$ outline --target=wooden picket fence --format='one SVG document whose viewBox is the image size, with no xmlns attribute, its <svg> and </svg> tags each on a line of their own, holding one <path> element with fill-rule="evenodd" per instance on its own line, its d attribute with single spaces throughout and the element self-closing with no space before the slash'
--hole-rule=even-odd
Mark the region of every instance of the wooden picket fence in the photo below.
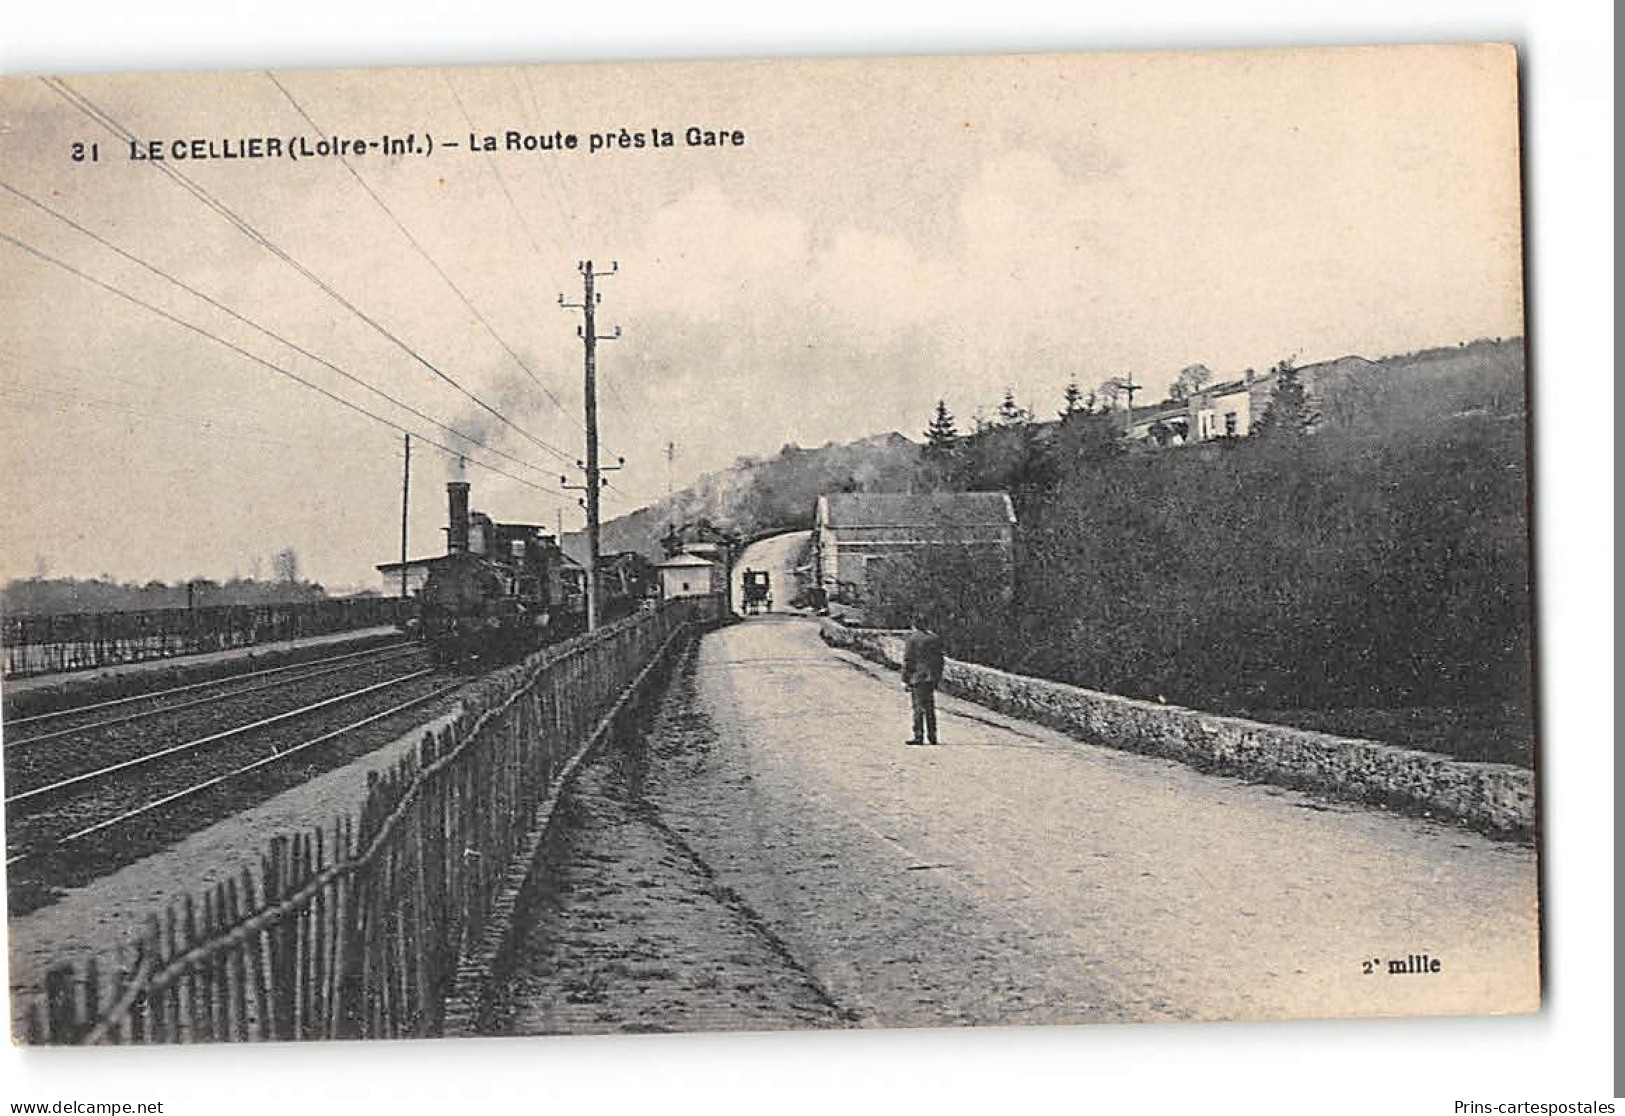
<svg viewBox="0 0 1625 1116">
<path fill-rule="evenodd" d="M 90 669 L 398 624 L 405 618 L 409 603 L 395 597 L 355 597 L 275 604 L 49 614 L 8 614 L 0 617 L 0 671 L 7 678 Z"/>
<path fill-rule="evenodd" d="M 719 616 L 716 598 L 672 601 L 532 657 L 480 687 L 456 723 L 425 739 L 386 774 L 372 773 L 361 812 L 330 827 L 272 839 L 257 874 L 247 870 L 150 917 L 138 948 L 117 959 L 58 965 L 47 974 L 43 1002 L 29 1006 L 24 1037 L 28 1043 L 96 1044 L 408 1037 L 438 1034 L 459 957 L 481 934 L 494 892 L 541 802 L 567 761 L 585 744 L 630 682 L 690 626 Z"/>
</svg>

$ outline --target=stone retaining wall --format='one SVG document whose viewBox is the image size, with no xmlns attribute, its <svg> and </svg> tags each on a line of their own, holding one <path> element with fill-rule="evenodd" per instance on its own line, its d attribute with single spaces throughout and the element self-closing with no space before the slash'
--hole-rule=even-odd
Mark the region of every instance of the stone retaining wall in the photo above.
<svg viewBox="0 0 1625 1116">
<path fill-rule="evenodd" d="M 1424 813 L 1454 821 L 1497 837 L 1531 839 L 1536 826 L 1533 771 L 1512 765 L 1459 761 L 1438 754 L 1122 697 L 949 659 L 943 683 L 945 692 L 1020 718 L 1049 726 L 1091 743 L 1173 759 L 1196 768 L 1316 792 L 1341 799 Z M 830 645 L 851 650 L 895 669 L 901 666 L 904 632 L 852 628 L 825 620 L 821 634 Z"/>
</svg>

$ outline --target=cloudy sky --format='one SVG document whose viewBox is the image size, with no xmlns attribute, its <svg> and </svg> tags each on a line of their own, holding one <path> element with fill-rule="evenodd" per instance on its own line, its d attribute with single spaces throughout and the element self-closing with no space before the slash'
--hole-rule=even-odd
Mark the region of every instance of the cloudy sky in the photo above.
<svg viewBox="0 0 1625 1116">
<path fill-rule="evenodd" d="M 1013 386 L 1022 402 L 1049 413 L 1070 378 L 1087 386 L 1127 371 L 1156 390 L 1197 360 L 1224 374 L 1289 356 L 1378 355 L 1522 331 L 1515 82 L 1510 50 L 1393 48 L 1307 52 L 934 59 L 70 78 L 64 90 L 21 78 L 0 83 L 0 180 L 306 351 L 297 352 L 3 190 L 0 232 L 204 331 L 188 329 L 4 240 L 0 254 L 0 576 L 47 573 L 165 579 L 268 572 L 271 553 L 293 545 L 309 574 L 332 584 L 368 584 L 398 549 L 401 434 L 202 334 L 214 335 L 330 392 L 512 475 L 470 466 L 475 504 L 501 518 L 580 526 L 574 495 L 559 492 L 560 465 L 581 455 L 581 349 L 558 294 L 580 299 L 579 258 L 620 265 L 602 284 L 601 329 L 625 334 L 601 348 L 603 441 L 628 461 L 604 503 L 610 517 L 665 493 L 669 441 L 676 485 L 746 455 L 894 430 L 917 436 L 939 396 L 965 420 Z M 170 162 L 277 252 L 128 150 L 92 113 L 144 139 L 422 135 L 463 145 L 423 156 Z M 616 133 L 671 130 L 674 148 L 483 155 L 466 151 L 470 133 Z M 438 552 L 449 456 L 420 441 L 413 452 L 412 551 Z M 687 127 L 745 132 L 743 148 L 687 147 Z M 475 447 L 342 375 L 334 367 L 486 445 Z M 95 141 L 99 162 L 73 162 L 70 144 Z"/>
</svg>

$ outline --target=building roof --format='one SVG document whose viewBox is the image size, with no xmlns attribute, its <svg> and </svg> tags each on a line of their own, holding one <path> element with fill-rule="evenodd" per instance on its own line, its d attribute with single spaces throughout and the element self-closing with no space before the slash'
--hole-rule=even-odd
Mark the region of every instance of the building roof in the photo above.
<svg viewBox="0 0 1625 1116">
<path fill-rule="evenodd" d="M 1236 393 L 1245 390 L 1251 390 L 1273 380 L 1274 373 L 1267 373 L 1256 376 L 1253 380 L 1239 379 L 1206 386 L 1197 394 L 1208 397 L 1218 397 Z"/>
<path fill-rule="evenodd" d="M 687 553 L 682 553 L 658 563 L 657 569 L 680 568 L 713 568 L 714 563 L 702 557 Z"/>
<path fill-rule="evenodd" d="M 1008 494 L 1001 492 L 970 492 L 966 493 L 897 494 L 839 493 L 821 496 L 827 510 L 827 524 L 836 527 L 922 527 L 1008 525 L 1015 521 L 1014 513 Z"/>
<path fill-rule="evenodd" d="M 1182 417 L 1187 410 L 1185 402 L 1165 401 L 1157 404 L 1133 408 L 1130 414 L 1130 425 L 1135 426 L 1153 423 L 1162 419 Z"/>
<path fill-rule="evenodd" d="M 438 555 L 430 557 L 412 558 L 403 564 L 408 568 L 431 568 L 446 561 L 447 555 Z M 375 569 L 381 572 L 398 572 L 402 569 L 403 563 L 395 561 L 375 565 Z"/>
</svg>

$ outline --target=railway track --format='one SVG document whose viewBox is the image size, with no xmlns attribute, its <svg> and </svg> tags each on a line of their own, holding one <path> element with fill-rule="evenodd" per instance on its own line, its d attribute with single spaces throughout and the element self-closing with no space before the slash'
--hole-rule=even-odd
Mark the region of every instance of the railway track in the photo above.
<svg viewBox="0 0 1625 1116">
<path fill-rule="evenodd" d="M 428 669 L 420 649 L 394 649 L 342 656 L 63 711 L 16 722 L 37 731 L 6 743 L 7 867 L 36 886 L 50 887 L 94 876 L 111 863 L 127 861 L 138 851 L 162 846 L 287 784 L 384 742 L 395 718 L 444 696 L 467 682 Z"/>
<path fill-rule="evenodd" d="M 266 669 L 258 670 L 20 717 L 5 717 L 5 748 L 19 748 L 100 727 L 121 724 L 173 710 L 200 706 L 241 694 L 259 692 L 293 684 L 304 679 L 347 670 L 362 661 L 388 661 L 414 653 L 417 646 L 407 641 Z"/>
<path fill-rule="evenodd" d="M 7 804 L 37 789 L 169 749 L 221 731 L 249 725 L 360 690 L 369 683 L 390 681 L 428 666 L 422 650 L 415 647 L 351 658 L 269 678 L 239 676 L 223 688 L 167 694 L 158 704 L 103 706 L 96 710 L 62 711 L 68 722 L 53 718 L 23 726 L 35 731 L 16 740 L 8 733 L 4 754 Z"/>
</svg>

